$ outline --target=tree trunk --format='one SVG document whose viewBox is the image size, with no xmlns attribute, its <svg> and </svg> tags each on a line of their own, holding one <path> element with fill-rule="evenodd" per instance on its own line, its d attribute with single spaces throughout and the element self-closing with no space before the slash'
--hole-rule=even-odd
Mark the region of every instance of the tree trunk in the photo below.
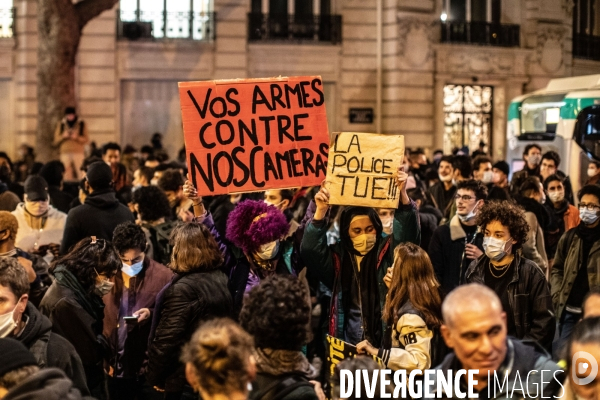
<svg viewBox="0 0 600 400">
<path fill-rule="evenodd" d="M 41 161 L 47 161 L 58 156 L 57 150 L 51 146 L 56 126 L 64 114 L 65 107 L 76 106 L 75 97 L 75 64 L 82 31 L 85 24 L 102 12 L 112 8 L 119 0 L 84 0 L 74 4 L 71 0 L 38 0 L 38 67 L 37 78 L 38 122 L 36 140 L 36 151 Z"/>
</svg>

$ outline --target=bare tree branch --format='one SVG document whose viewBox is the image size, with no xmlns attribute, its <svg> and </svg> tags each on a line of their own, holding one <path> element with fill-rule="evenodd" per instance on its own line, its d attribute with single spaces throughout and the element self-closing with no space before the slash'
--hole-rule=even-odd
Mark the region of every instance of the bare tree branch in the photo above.
<svg viewBox="0 0 600 400">
<path fill-rule="evenodd" d="M 120 0 L 83 0 L 75 4 L 75 8 L 78 18 L 79 26 L 81 30 L 91 19 L 96 17 L 103 12 L 112 8 Z"/>
</svg>

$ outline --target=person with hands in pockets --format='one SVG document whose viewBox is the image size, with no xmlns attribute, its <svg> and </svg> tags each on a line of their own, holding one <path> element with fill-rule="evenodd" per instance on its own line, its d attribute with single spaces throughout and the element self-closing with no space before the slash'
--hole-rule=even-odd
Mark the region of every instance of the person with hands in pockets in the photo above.
<svg viewBox="0 0 600 400">
<path fill-rule="evenodd" d="M 416 369 L 425 370 L 441 360 L 445 354 L 439 331 L 442 322 L 440 285 L 436 280 L 434 270 L 428 255 L 423 249 L 411 243 L 404 243 L 395 248 L 394 255 L 394 266 L 389 268 L 384 280 L 389 289 L 384 309 L 384 319 L 388 325 L 382 348 L 376 348 L 366 339 L 357 345 L 358 354 L 369 354 L 381 358 L 387 367 L 393 370 L 405 369 L 409 372 Z"/>
<path fill-rule="evenodd" d="M 309 205 L 309 210 L 316 209 L 312 218 L 307 224 L 303 235 L 300 254 L 310 273 L 315 274 L 324 285 L 332 291 L 329 322 L 329 334 L 352 344 L 356 344 L 366 339 L 375 346 L 380 346 L 384 335 L 385 325 L 382 319 L 382 315 L 387 289 L 383 279 L 393 262 L 393 250 L 399 243 L 406 242 L 420 243 L 419 219 L 416 204 L 410 200 L 406 192 L 406 181 L 408 176 L 400 166 L 397 173 L 396 183 L 400 189 L 400 204 L 395 213 L 394 227 L 391 235 L 384 237 L 382 223 L 374 208 L 352 206 L 345 208 L 340 217 L 340 240 L 332 245 L 328 245 L 327 238 L 329 212 L 329 192 L 324 185 L 314 197 L 314 204 Z"/>
</svg>

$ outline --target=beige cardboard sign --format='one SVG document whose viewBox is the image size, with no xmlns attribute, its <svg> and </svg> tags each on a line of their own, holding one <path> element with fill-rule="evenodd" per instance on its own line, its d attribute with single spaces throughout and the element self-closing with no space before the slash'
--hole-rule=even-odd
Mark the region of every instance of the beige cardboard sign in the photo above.
<svg viewBox="0 0 600 400">
<path fill-rule="evenodd" d="M 404 136 L 368 133 L 343 132 L 338 134 L 330 145 L 327 172 L 327 182 L 326 186 L 330 194 L 330 205 L 349 205 L 382 208 L 397 208 L 400 196 L 400 191 L 396 184 L 397 169 L 402 163 L 404 152 Z"/>
</svg>

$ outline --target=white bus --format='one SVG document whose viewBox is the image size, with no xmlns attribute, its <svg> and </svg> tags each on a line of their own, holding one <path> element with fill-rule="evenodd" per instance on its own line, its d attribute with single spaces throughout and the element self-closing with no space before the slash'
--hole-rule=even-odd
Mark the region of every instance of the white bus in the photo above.
<svg viewBox="0 0 600 400">
<path fill-rule="evenodd" d="M 524 164 L 522 157 L 524 148 L 529 144 L 536 143 L 542 147 L 542 153 L 552 149 L 561 156 L 560 169 L 569 176 L 575 193 L 587 179 L 587 167 L 591 159 L 600 161 L 600 75 L 583 76 L 557 79 L 551 80 L 546 88 L 513 99 L 508 109 L 507 138 L 507 148 L 506 159 L 511 167 L 511 173 L 521 170 Z"/>
</svg>

